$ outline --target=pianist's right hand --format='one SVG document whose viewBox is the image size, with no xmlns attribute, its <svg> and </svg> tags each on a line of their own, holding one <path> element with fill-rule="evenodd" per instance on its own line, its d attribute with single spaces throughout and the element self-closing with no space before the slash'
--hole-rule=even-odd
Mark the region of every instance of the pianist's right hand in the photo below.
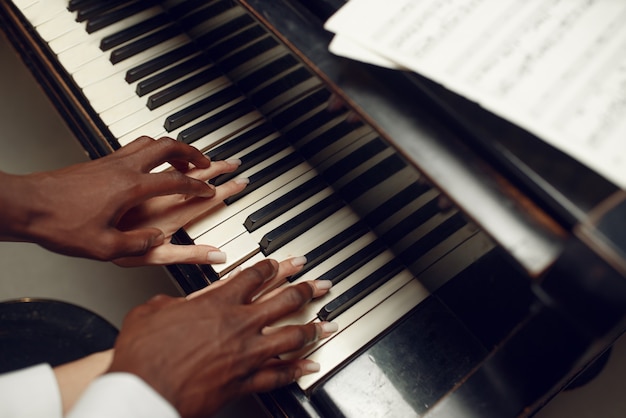
<svg viewBox="0 0 626 418">
<path fill-rule="evenodd" d="M 175 246 L 169 243 L 173 233 L 188 222 L 221 202 L 225 198 L 244 189 L 246 181 L 232 181 L 217 188 L 207 184 L 206 180 L 237 168 L 237 161 L 213 163 L 197 149 L 169 138 L 154 139 L 147 137 L 141 137 L 117 151 L 103 158 L 58 170 L 19 176 L 0 173 L 2 184 L 0 191 L 0 240 L 34 242 L 50 250 L 63 254 L 103 260 L 115 260 L 122 265 L 188 263 L 211 263 L 211 256 L 223 256 L 216 248 L 208 246 Z M 150 171 L 167 162 L 176 169 L 156 173 Z"/>
<path fill-rule="evenodd" d="M 300 376 L 318 371 L 318 364 L 303 359 L 279 360 L 278 355 L 297 351 L 306 345 L 336 332 L 336 325 L 327 323 L 313 323 L 272 328 L 266 328 L 279 319 L 300 309 L 314 297 L 322 296 L 329 290 L 323 281 L 305 282 L 282 289 L 255 300 L 254 296 L 279 273 L 279 264 L 272 260 L 264 260 L 238 274 L 221 285 L 188 299 L 159 296 L 135 309 L 126 317 L 115 346 L 114 357 L 108 372 L 125 372 L 137 375 L 150 385 L 176 408 L 182 417 L 205 417 L 211 415 L 232 399 L 246 394 L 271 390 L 292 382 Z"/>
</svg>

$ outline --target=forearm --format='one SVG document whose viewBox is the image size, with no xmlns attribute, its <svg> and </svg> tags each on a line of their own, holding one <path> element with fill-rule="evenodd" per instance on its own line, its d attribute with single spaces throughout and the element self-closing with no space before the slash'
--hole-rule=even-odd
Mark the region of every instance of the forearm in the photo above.
<svg viewBox="0 0 626 418">
<path fill-rule="evenodd" d="M 113 349 L 93 354 L 76 361 L 53 368 L 60 391 L 64 415 L 69 411 L 92 381 L 106 372 L 110 365 L 113 355 Z"/>
</svg>

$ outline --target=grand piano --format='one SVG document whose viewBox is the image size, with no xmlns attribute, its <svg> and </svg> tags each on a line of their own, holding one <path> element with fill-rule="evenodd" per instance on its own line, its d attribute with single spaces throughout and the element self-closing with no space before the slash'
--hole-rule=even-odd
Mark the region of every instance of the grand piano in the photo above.
<svg viewBox="0 0 626 418">
<path fill-rule="evenodd" d="M 604 354 L 624 329 L 626 309 L 626 204 L 621 189 L 534 136 L 415 73 L 388 70 L 340 58 L 327 52 L 331 35 L 323 30 L 323 22 L 345 2 L 340 0 L 0 0 L 0 20 L 3 29 L 92 159 L 102 157 L 141 135 L 170 136 L 202 150 L 213 159 L 240 158 L 243 166 L 233 175 L 251 178 L 247 190 L 225 201 L 223 206 L 177 232 L 176 244 L 208 243 L 221 247 L 230 256 L 226 265 L 176 265 L 167 267 L 184 293 L 191 293 L 227 275 L 234 267 L 249 265 L 261 259 L 306 255 L 306 269 L 284 285 L 302 280 L 326 278 L 336 283 L 330 294 L 286 321 L 334 320 L 341 327 L 336 336 L 296 354 L 321 362 L 322 371 L 276 391 L 258 395 L 268 414 L 275 417 L 529 417 Z M 231 178 L 222 175 L 216 185 Z"/>
</svg>

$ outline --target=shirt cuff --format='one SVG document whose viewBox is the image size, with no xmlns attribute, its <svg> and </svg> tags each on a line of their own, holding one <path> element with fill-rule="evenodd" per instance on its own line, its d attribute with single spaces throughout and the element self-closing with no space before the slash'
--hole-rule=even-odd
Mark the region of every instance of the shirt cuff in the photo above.
<svg viewBox="0 0 626 418">
<path fill-rule="evenodd" d="M 94 418 L 106 417 L 159 418 L 179 418 L 179 415 L 172 405 L 140 378 L 132 374 L 126 373 L 110 373 L 101 376 L 92 382 L 69 413 L 66 418 L 81 418 L 85 417 Z"/>
<path fill-rule="evenodd" d="M 40 364 L 0 375 L 0 392 L 2 396 L 2 402 L 0 402 L 0 416 L 5 417 L 62 418 L 62 406 L 60 393 L 55 375 L 49 364 Z"/>
</svg>

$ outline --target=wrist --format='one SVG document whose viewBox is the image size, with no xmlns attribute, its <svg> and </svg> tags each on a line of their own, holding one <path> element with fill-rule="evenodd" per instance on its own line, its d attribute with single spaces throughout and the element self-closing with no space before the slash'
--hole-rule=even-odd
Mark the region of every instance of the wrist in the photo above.
<svg viewBox="0 0 626 418">
<path fill-rule="evenodd" d="M 35 211 L 34 196 L 29 175 L 14 175 L 0 172 L 0 181 L 3 185 L 0 189 L 0 240 L 7 241 L 33 241 L 32 227 Z"/>
</svg>

